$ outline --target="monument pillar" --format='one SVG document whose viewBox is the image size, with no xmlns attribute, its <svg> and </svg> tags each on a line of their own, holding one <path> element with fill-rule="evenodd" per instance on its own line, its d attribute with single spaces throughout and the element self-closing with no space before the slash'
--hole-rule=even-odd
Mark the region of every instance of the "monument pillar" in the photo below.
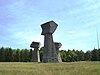
<svg viewBox="0 0 100 75">
<path fill-rule="evenodd" d="M 33 60 L 32 58 L 33 62 L 40 62 L 40 58 L 39 53 L 40 42 L 31 42 L 33 43 L 29 46 L 32 48 L 34 48 L 33 54 L 32 56 Z"/>
<path fill-rule="evenodd" d="M 55 42 L 55 46 L 58 58 L 58 61 L 61 62 L 62 62 L 62 60 L 60 55 L 59 48 L 63 45 L 59 42 Z"/>
<path fill-rule="evenodd" d="M 52 35 L 56 29 L 58 25 L 53 21 L 51 21 L 46 23 L 45 23 L 41 25 L 42 29 L 42 34 L 40 35 L 44 35 L 44 49 L 42 62 L 59 62 L 58 59 L 57 55 L 56 50 L 53 39 L 53 35 Z"/>
</svg>

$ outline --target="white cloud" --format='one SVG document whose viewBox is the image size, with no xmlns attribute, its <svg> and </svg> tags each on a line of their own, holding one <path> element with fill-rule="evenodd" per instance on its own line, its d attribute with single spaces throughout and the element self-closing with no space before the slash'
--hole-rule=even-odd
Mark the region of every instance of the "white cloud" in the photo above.
<svg viewBox="0 0 100 75">
<path fill-rule="evenodd" d="M 80 6 L 76 8 L 69 11 L 70 14 L 78 14 L 83 12 L 87 12 L 88 14 L 88 11 L 93 11 L 97 9 L 98 10 L 100 6 L 100 1 L 95 1 L 91 2 L 90 0 L 89 1 L 85 0 L 83 4 Z"/>
<path fill-rule="evenodd" d="M 70 31 L 67 33 L 71 34 L 75 34 L 77 32 L 75 31 Z"/>
<path fill-rule="evenodd" d="M 98 8 L 99 8 L 100 4 L 100 1 L 95 2 L 94 0 L 93 4 L 91 4 L 87 6 L 86 6 L 85 10 L 90 10 L 93 9 L 91 10 Z"/>
<path fill-rule="evenodd" d="M 74 40 L 72 39 L 77 39 L 75 40 L 80 39 L 81 40 L 82 39 L 90 36 L 91 34 L 89 32 L 85 31 L 79 31 L 81 30 L 77 31 L 71 31 L 67 32 L 69 33 L 67 36 L 68 38 Z"/>
</svg>

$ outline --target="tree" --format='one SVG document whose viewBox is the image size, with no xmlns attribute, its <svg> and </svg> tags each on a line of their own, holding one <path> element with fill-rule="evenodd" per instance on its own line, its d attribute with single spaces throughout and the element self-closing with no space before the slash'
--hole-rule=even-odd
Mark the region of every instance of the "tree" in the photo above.
<svg viewBox="0 0 100 75">
<path fill-rule="evenodd" d="M 29 50 L 25 49 L 23 54 L 24 60 L 24 62 L 29 62 Z"/>
<path fill-rule="evenodd" d="M 93 51 L 91 52 L 92 56 L 91 60 L 94 61 L 99 61 L 99 53 L 97 49 L 93 49 L 95 50 L 91 50 Z"/>
<path fill-rule="evenodd" d="M 39 51 L 40 55 L 40 61 L 42 61 L 43 55 L 43 53 L 44 47 L 41 47 Z"/>
<path fill-rule="evenodd" d="M 91 53 L 91 51 L 87 51 L 84 56 L 86 62 L 87 61 L 91 61 L 91 56 L 92 58 Z"/>
<path fill-rule="evenodd" d="M 66 51 L 65 50 L 61 50 L 60 52 L 63 63 L 64 62 L 68 61 L 67 60 Z"/>
<path fill-rule="evenodd" d="M 79 61 L 84 61 L 84 52 L 82 50 L 80 51 L 77 50 L 78 60 Z"/>
<path fill-rule="evenodd" d="M 68 50 L 66 53 L 66 59 L 68 62 L 72 62 L 76 61 L 77 53 L 76 55 L 75 50 L 70 51 L 72 50 Z"/>
<path fill-rule="evenodd" d="M 0 62 L 4 62 L 5 60 L 5 51 L 3 46 L 1 49 L 0 47 Z"/>
<path fill-rule="evenodd" d="M 24 52 L 23 48 L 20 52 L 20 62 L 23 62 L 24 60 Z"/>
<path fill-rule="evenodd" d="M 99 60 L 100 62 L 100 47 L 98 50 L 98 54 Z"/>
<path fill-rule="evenodd" d="M 9 48 L 5 48 L 4 51 L 5 49 L 5 54 L 4 52 L 5 56 L 5 61 L 8 62 L 9 62 Z"/>
<path fill-rule="evenodd" d="M 30 49 L 29 56 L 29 61 L 32 62 L 33 58 L 33 51 L 34 50 Z"/>
<path fill-rule="evenodd" d="M 15 50 L 17 49 L 13 50 L 13 61 L 15 62 L 19 62 L 20 60 L 20 49 Z"/>
<path fill-rule="evenodd" d="M 8 48 L 8 54 L 7 58 L 9 62 L 13 61 L 13 54 L 12 56 L 13 52 L 11 48 Z"/>
</svg>

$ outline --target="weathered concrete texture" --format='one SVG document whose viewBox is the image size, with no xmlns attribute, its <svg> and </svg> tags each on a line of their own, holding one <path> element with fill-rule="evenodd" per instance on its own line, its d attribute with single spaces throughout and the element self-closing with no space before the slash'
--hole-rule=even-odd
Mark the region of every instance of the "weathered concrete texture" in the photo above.
<svg viewBox="0 0 100 75">
<path fill-rule="evenodd" d="M 39 53 L 40 42 L 31 42 L 33 43 L 29 46 L 32 48 L 34 48 L 34 50 L 32 58 L 33 58 L 32 61 L 35 62 L 40 62 L 40 58 Z"/>
<path fill-rule="evenodd" d="M 53 34 L 55 31 L 58 25 L 53 21 L 50 21 L 41 25 L 42 29 L 42 34 L 41 32 L 42 35 L 49 34 Z"/>
<path fill-rule="evenodd" d="M 42 31 L 41 35 L 44 35 L 44 49 L 42 62 L 59 62 L 58 59 L 55 46 L 54 43 L 52 34 L 53 34 L 56 29 L 58 25 L 53 21 L 52 21 L 45 23 L 41 25 L 42 29 Z"/>
<path fill-rule="evenodd" d="M 61 62 L 62 62 L 62 60 L 60 55 L 59 48 L 63 45 L 59 42 L 55 42 L 55 46 L 58 58 L 58 61 Z"/>
</svg>

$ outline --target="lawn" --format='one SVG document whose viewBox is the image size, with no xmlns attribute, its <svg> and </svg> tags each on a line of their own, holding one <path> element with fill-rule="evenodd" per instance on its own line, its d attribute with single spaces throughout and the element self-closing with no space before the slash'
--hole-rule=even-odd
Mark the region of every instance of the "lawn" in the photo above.
<svg viewBox="0 0 100 75">
<path fill-rule="evenodd" d="M 100 62 L 87 62 L 83 61 L 85 62 L 71 62 L 55 63 L 35 63 L 25 62 L 27 63 L 23 62 L 0 62 L 0 75 L 100 75 Z"/>
</svg>

